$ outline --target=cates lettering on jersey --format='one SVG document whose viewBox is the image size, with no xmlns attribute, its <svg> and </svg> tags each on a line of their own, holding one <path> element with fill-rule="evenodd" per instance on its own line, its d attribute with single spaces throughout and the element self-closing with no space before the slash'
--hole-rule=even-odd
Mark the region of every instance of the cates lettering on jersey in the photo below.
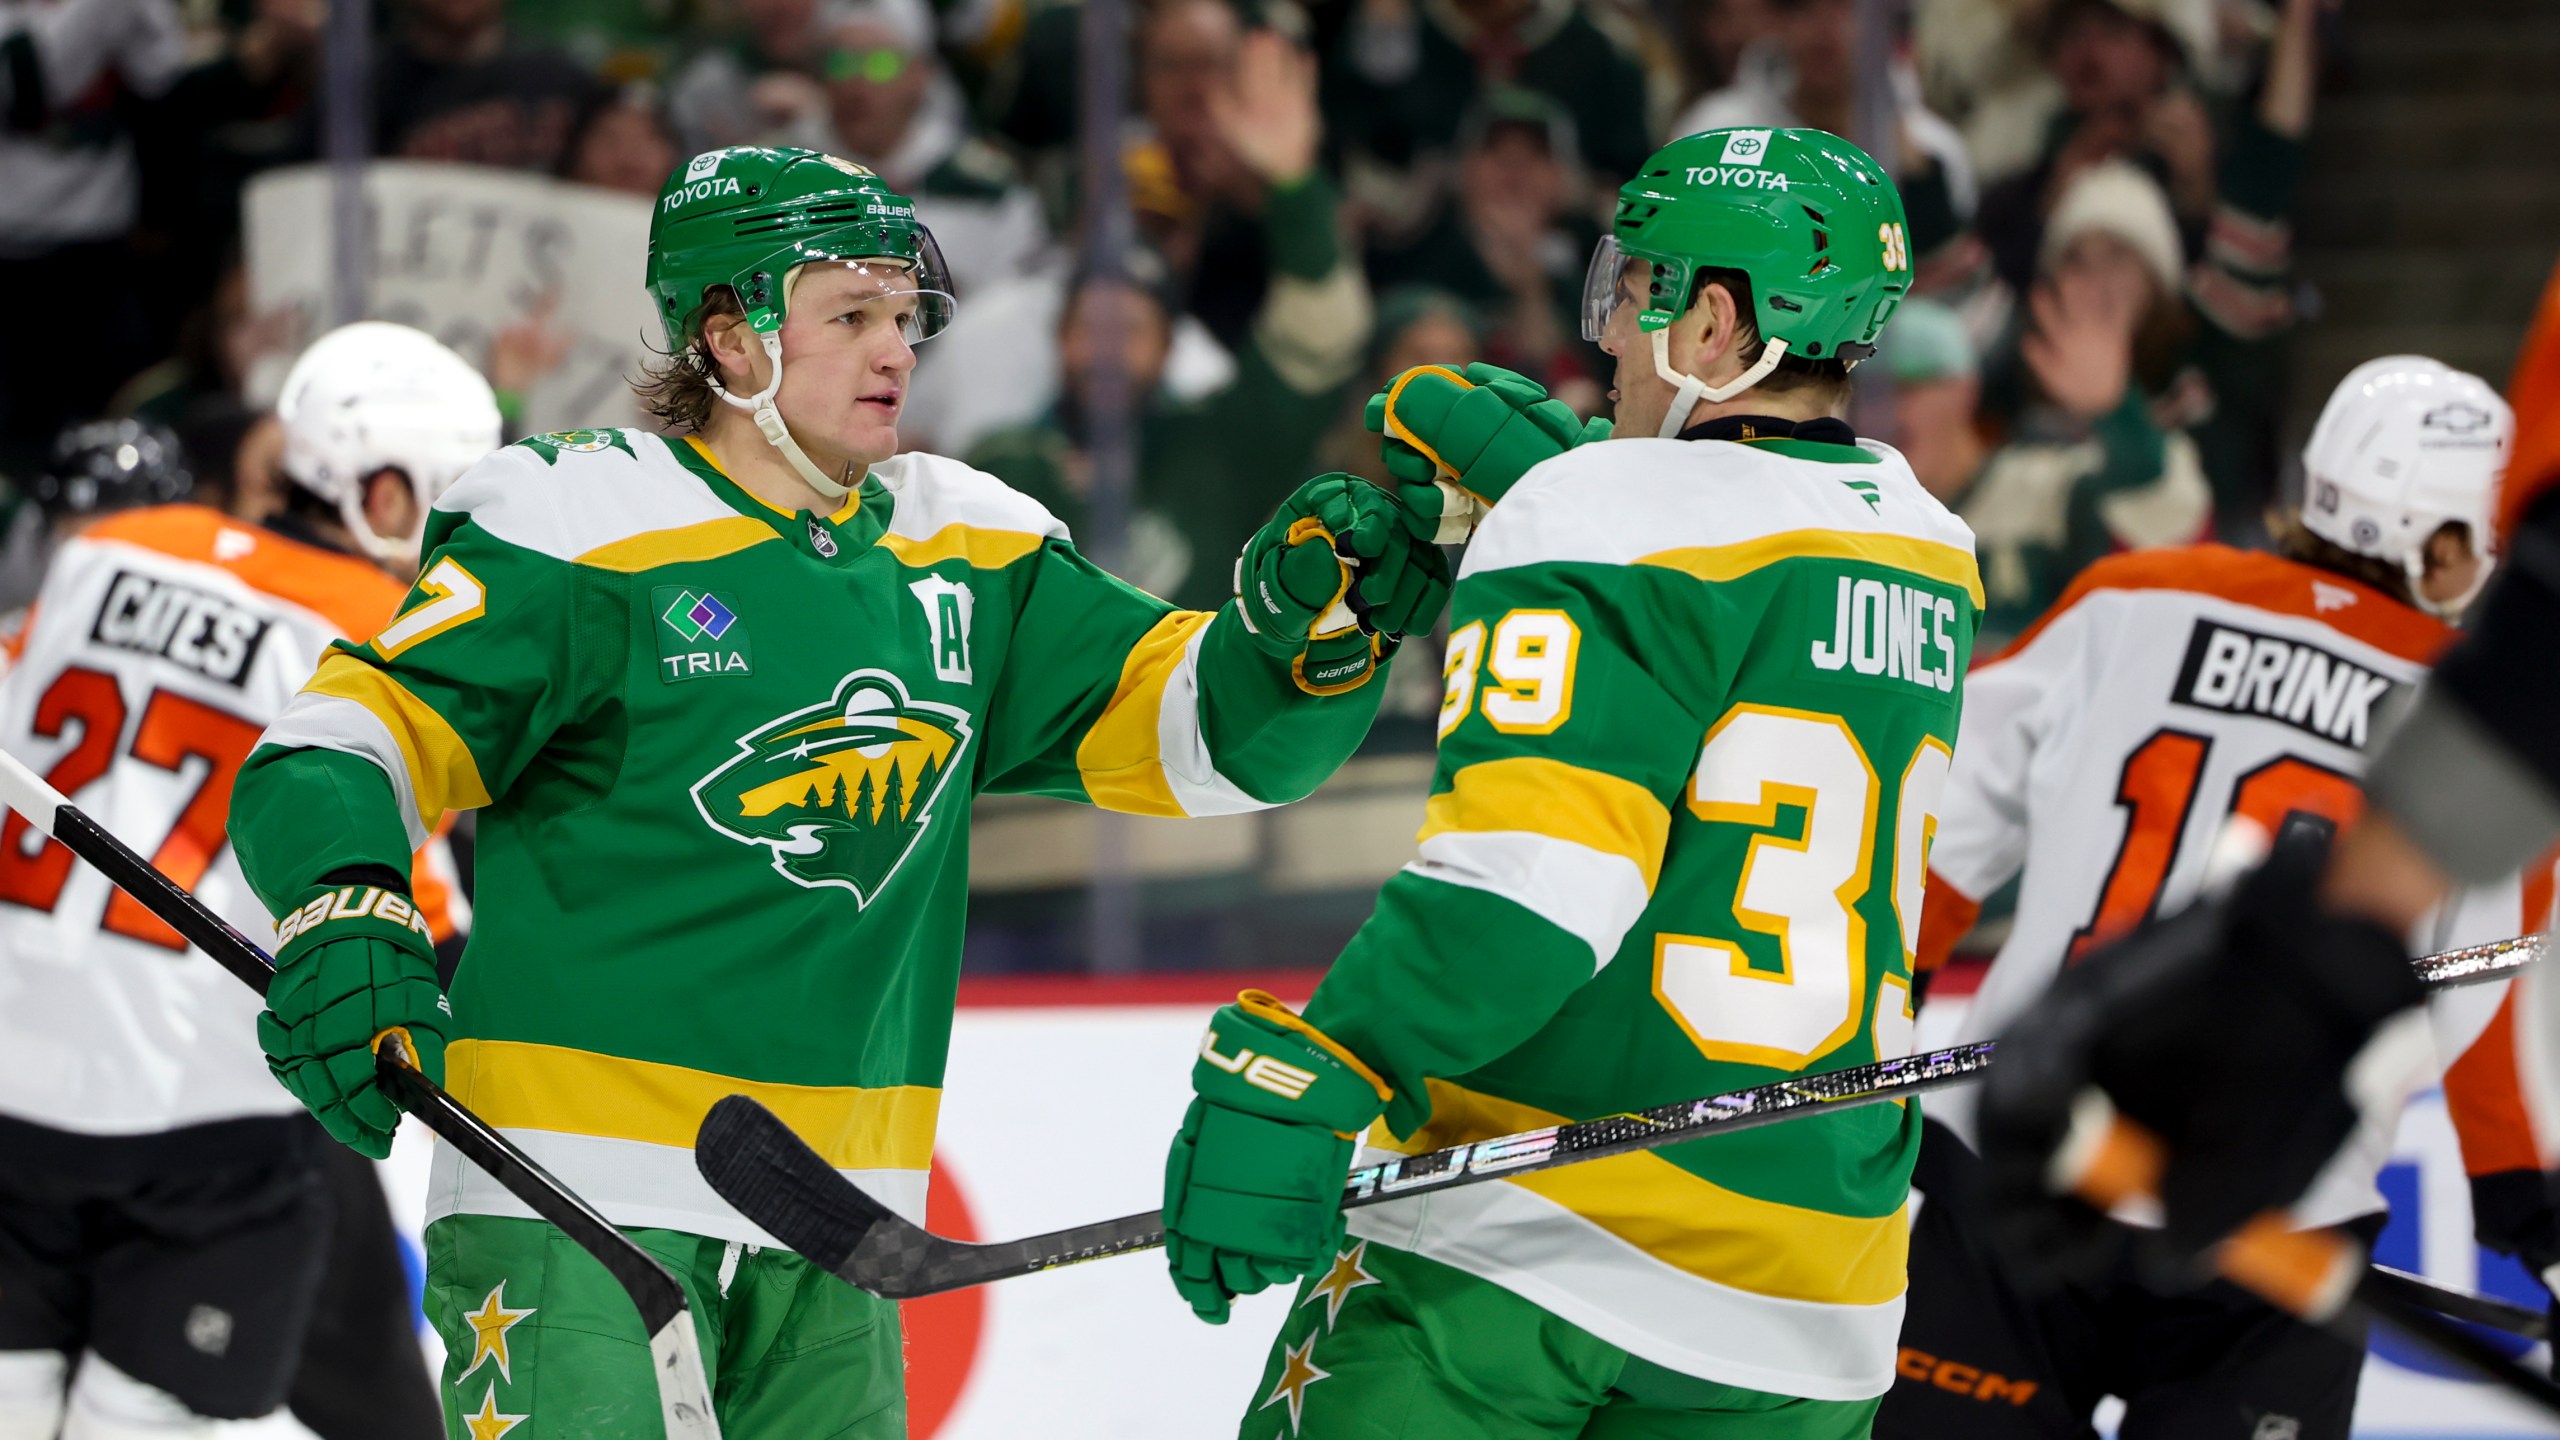
<svg viewBox="0 0 2560 1440">
<path fill-rule="evenodd" d="M 1838 578 L 1831 639 L 1812 641 L 1809 658 L 1816 669 L 1830 673 L 1848 669 L 1857 674 L 1899 680 L 1943 692 L 1953 691 L 1957 674 L 1956 609 L 1953 600 L 1910 585 L 1844 576 Z"/>
<path fill-rule="evenodd" d="M 2350 748 L 2364 749 L 2370 736 L 2372 711 L 2396 682 L 2317 646 L 2235 627 L 2208 619 L 2196 621 L 2172 698 L 2177 703 L 2226 713 L 2256 715 Z"/>
<path fill-rule="evenodd" d="M 92 625 L 90 638 L 98 644 L 162 658 L 221 683 L 243 687 L 270 627 L 269 619 L 214 594 L 131 571 L 118 572 Z"/>
</svg>

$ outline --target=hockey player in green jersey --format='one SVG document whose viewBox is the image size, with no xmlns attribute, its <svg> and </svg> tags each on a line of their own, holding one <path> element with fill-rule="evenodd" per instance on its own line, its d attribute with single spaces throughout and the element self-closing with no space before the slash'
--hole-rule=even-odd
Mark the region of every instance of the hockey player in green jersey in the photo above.
<svg viewBox="0 0 2560 1440">
<path fill-rule="evenodd" d="M 971 797 L 983 791 L 1037 792 L 1157 817 L 1231 813 L 1302 797 L 1347 756 L 1370 724 L 1379 687 L 1364 684 L 1395 634 L 1434 622 L 1447 567 L 1394 494 L 1338 476 L 1308 483 L 1242 548 L 1239 601 L 1185 614 L 1095 569 L 1045 510 L 967 466 L 897 450 L 896 424 L 917 344 L 951 309 L 935 245 L 907 202 L 865 169 L 807 150 L 728 149 L 697 156 L 669 179 L 654 214 L 648 275 L 674 354 L 645 394 L 675 435 L 616 429 L 547 435 L 499 451 L 468 472 L 433 509 L 418 587 L 371 643 L 340 647 L 266 735 L 237 780 L 231 830 L 251 885 L 286 923 L 261 1038 L 277 1074 L 342 1141 L 380 1155 L 398 1118 L 373 1081 L 371 1047 L 397 1029 L 435 1078 L 653 1252 L 688 1290 L 728 1440 L 905 1436 L 897 1313 L 771 1244 L 697 1177 L 690 1144 L 711 1103 L 734 1092 L 764 1100 L 848 1174 L 921 1221 L 961 947 Z M 639 1320 L 603 1271 L 445 1147 L 434 1156 L 425 1305 L 444 1342 L 447 1430 L 459 1440 L 643 1440 L 663 1433 Z M 447 1000 L 406 901 L 409 852 L 448 809 L 479 808 L 478 923 Z M 1353 576 L 1381 637 L 1322 621 Z"/>
<path fill-rule="evenodd" d="M 1568 426 L 1509 423 L 1481 402 L 1403 407 L 1417 386 L 1455 388 L 1448 372 L 1405 381 L 1383 420 L 1414 452 L 1494 472 L 1459 482 L 1495 502 L 1465 557 L 1453 605 L 1439 761 L 1415 860 L 1391 881 L 1300 1017 L 1255 992 L 1217 1014 L 1193 1072 L 1196 1096 L 1168 1158 L 1166 1229 L 1175 1285 L 1205 1318 L 1224 1319 L 1230 1296 L 1308 1276 L 1241 1426 L 1247 1440 L 1687 1440 L 1843 1440 L 1864 1436 L 1892 1376 L 1905 1281 L 1907 1179 L 1920 1131 L 1908 1105 L 1868 1107 L 1352 1212 L 1336 1208 L 1354 1137 L 1403 1154 L 1905 1054 L 1926 851 L 1982 597 L 1969 532 L 1921 487 L 1900 455 L 1843 424 L 1849 366 L 1868 355 L 1910 280 L 1902 207 L 1880 165 L 1821 131 L 1710 131 L 1668 145 L 1628 185 L 1594 263 L 1585 325 L 1617 362 L 1613 440 L 1564 448 Z M 1518 448 L 1560 452 L 1520 471 Z"/>
</svg>

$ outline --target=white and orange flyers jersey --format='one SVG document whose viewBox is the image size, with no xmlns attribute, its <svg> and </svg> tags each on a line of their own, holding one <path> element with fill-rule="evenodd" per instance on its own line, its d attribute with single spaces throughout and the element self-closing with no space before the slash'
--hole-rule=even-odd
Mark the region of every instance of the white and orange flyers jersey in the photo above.
<svg viewBox="0 0 2560 1440">
<path fill-rule="evenodd" d="M 1963 1022 L 1961 1040 L 1996 1037 L 2043 992 L 2065 965 L 2150 918 L 2180 910 L 2200 893 L 2214 842 L 2231 816 L 2246 816 L 2274 835 L 2302 825 L 2334 831 L 2362 810 L 2362 777 L 2386 719 L 2455 633 L 2426 614 L 2348 578 L 2275 555 L 2210 545 L 2116 555 L 2092 565 L 2012 647 L 1968 675 L 1958 742 L 1932 845 L 1917 964 L 1941 963 L 1993 892 L 2020 877 L 2016 917 Z M 2459 894 L 2409 939 L 2425 951 L 2512 937 L 2523 923 L 2520 888 L 2515 882 Z M 2294 1211 L 2303 1224 L 2331 1223 L 2382 1208 L 2372 1180 L 2389 1151 L 2390 1131 L 2381 1125 L 2341 1157 Z M 1972 1140 L 1973 1096 L 1932 1097 L 1929 1114 Z M 2466 1012 L 2451 1023 L 2477 1033 Z"/>
<path fill-rule="evenodd" d="M 273 924 L 239 872 L 225 835 L 234 778 L 262 732 L 310 677 L 332 640 L 367 637 L 397 610 L 404 588 L 373 565 L 183 504 L 113 514 L 65 542 L 56 553 L 0 688 L 0 744 L 250 938 L 272 947 Z M 269 1076 L 253 1030 L 261 999 L 91 868 L 12 812 L 0 826 L 0 1117 L 93 1136 L 148 1134 L 199 1123 L 295 1111 L 298 1103 Z M 418 898 L 442 937 L 459 922 L 449 851 L 437 840 L 415 865 Z"/>
</svg>

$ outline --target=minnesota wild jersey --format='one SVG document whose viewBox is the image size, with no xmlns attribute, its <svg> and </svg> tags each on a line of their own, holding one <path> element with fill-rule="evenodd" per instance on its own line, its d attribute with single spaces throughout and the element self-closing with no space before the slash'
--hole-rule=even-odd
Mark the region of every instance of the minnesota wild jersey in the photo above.
<svg viewBox="0 0 2560 1440">
<path fill-rule="evenodd" d="M 755 1095 L 872 1192 L 920 1220 L 961 951 L 971 798 L 980 791 L 1038 792 L 1156 817 L 1232 813 L 1299 797 L 1335 768 L 1368 729 L 1375 688 L 1319 699 L 1250 644 L 1233 614 L 1180 612 L 1092 567 L 1043 508 L 965 465 L 914 453 L 879 464 L 836 514 L 780 513 L 736 487 L 700 447 L 634 431 L 591 431 L 530 439 L 486 458 L 437 503 L 421 575 L 402 612 L 367 644 L 340 646 L 266 735 L 236 787 L 235 833 L 246 873 L 271 908 L 348 864 L 394 864 L 444 811 L 479 807 L 478 924 L 453 986 L 447 1088 L 618 1223 L 766 1242 L 697 1177 L 690 1150 L 701 1117 L 725 1093 Z M 440 1147 L 429 1214 L 524 1214 L 495 1184 Z"/>
<path fill-rule="evenodd" d="M 1403 1154 L 1569 1120 L 1582 1120 L 1905 1053 L 1927 847 L 1982 599 L 1970 532 L 1922 489 L 1899 454 L 1875 443 L 1631 440 L 1586 445 L 1537 467 L 1501 501 L 1474 540 L 1455 593 L 1437 772 L 1416 859 L 1384 887 L 1376 910 L 1311 1000 L 1306 1017 L 1383 1073 L 1397 1091 L 1369 1144 Z M 1830 1401 L 1869 1398 L 1890 1387 L 1904 1291 L 1907 1181 L 1919 1134 L 1916 1112 L 1886 1104 L 1353 1212 L 1352 1233 L 1488 1279 L 1648 1362 L 1732 1386 Z"/>
</svg>

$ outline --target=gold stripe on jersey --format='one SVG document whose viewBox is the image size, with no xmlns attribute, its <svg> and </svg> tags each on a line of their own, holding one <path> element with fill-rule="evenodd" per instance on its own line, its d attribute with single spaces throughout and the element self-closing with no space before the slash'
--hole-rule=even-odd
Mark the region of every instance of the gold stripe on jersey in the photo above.
<svg viewBox="0 0 2560 1440">
<path fill-rule="evenodd" d="M 678 1066 L 528 1042 L 457 1039 L 446 1050 L 446 1089 L 491 1125 L 502 1129 L 551 1131 L 690 1149 L 707 1111 L 724 1095 L 746 1094 L 772 1110 L 836 1169 L 926 1169 L 930 1164 L 941 1091 L 926 1086 L 830 1087 L 759 1082 Z"/>
<path fill-rule="evenodd" d="M 712 560 L 782 538 L 769 525 L 746 516 L 737 515 L 626 537 L 584 552 L 573 563 L 624 574 L 643 572 L 664 565 Z"/>
<path fill-rule="evenodd" d="M 483 808 L 492 802 L 474 757 L 449 721 L 386 672 L 345 653 L 331 653 L 323 661 L 303 692 L 344 700 L 360 706 L 379 720 L 400 750 L 417 808 L 417 821 L 424 831 L 434 831 L 448 810 Z"/>
<path fill-rule="evenodd" d="M 1644 788 L 1620 777 L 1544 757 L 1505 757 L 1466 766 L 1454 773 L 1450 790 L 1430 796 L 1417 843 L 1448 832 L 1529 832 L 1633 861 L 1641 872 L 1648 896 L 1656 885 L 1672 819 L 1666 805 Z"/>
<path fill-rule="evenodd" d="M 1169 817 L 1186 816 L 1164 768 L 1161 715 L 1167 685 L 1184 664 L 1192 637 L 1211 622 L 1214 612 L 1175 611 L 1164 616 L 1128 651 L 1114 696 L 1077 745 L 1076 764 L 1089 797 L 1096 806 L 1123 813 Z"/>
<path fill-rule="evenodd" d="M 1505 1180 L 1550 1201 L 1669 1267 L 1728 1287 L 1771 1298 L 1825 1304 L 1874 1306 L 1904 1293 L 1908 1256 L 1908 1211 L 1900 1206 L 1881 1217 L 1844 1216 L 1742 1195 L 1683 1169 L 1656 1154 L 1637 1152 Z M 1570 1122 L 1570 1118 L 1436 1079 L 1427 1080 L 1433 1117 L 1417 1134 L 1399 1141 L 1374 1125 L 1363 1143 L 1407 1155 Z"/>
<path fill-rule="evenodd" d="M 978 569 L 1001 569 L 1037 551 L 1048 537 L 1037 533 L 976 527 L 955 522 L 944 526 L 927 538 L 917 539 L 891 532 L 882 534 L 876 544 L 890 551 L 901 564 L 916 569 L 957 558 Z"/>
<path fill-rule="evenodd" d="M 1815 558 L 1868 562 L 1907 571 L 1963 589 L 1978 609 L 1984 604 L 1984 593 L 1974 556 L 1958 546 L 1901 535 L 1807 529 L 1784 532 L 1728 545 L 1678 548 L 1641 556 L 1633 563 L 1675 570 L 1709 582 L 1728 581 L 1786 559 Z"/>
</svg>

